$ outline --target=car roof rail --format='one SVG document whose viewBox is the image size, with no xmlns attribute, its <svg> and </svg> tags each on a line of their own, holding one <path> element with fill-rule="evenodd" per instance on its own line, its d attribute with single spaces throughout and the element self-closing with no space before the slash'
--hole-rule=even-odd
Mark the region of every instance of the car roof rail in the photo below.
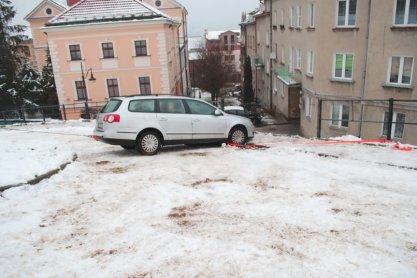
<svg viewBox="0 0 417 278">
<path fill-rule="evenodd" d="M 146 94 L 148 95 L 140 94 L 136 94 L 120 96 L 121 97 L 150 97 L 167 96 L 178 97 L 177 95 L 167 94 L 163 94 L 159 93 L 157 94 Z"/>
</svg>

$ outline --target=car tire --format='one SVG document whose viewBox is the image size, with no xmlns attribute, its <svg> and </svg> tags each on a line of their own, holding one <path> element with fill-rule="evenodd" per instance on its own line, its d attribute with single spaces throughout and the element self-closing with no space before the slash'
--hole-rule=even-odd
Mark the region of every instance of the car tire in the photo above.
<svg viewBox="0 0 417 278">
<path fill-rule="evenodd" d="M 157 133 L 150 131 L 146 131 L 139 136 L 136 146 L 137 151 L 143 155 L 145 155 L 149 156 L 154 155 L 158 153 L 161 147 L 161 141 L 160 137 Z"/>
<path fill-rule="evenodd" d="M 241 144 L 241 145 L 245 144 L 248 138 L 247 135 L 246 129 L 242 127 L 236 127 L 232 129 L 229 134 L 228 141 L 235 144 Z"/>
</svg>

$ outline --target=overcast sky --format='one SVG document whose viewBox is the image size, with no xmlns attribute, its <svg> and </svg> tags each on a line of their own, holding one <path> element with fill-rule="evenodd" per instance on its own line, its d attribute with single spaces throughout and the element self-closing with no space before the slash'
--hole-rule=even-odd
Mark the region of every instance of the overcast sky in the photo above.
<svg viewBox="0 0 417 278">
<path fill-rule="evenodd" d="M 176 0 L 186 7 L 189 13 L 188 16 L 188 36 L 202 36 L 205 28 L 212 31 L 223 30 L 231 30 L 240 28 L 238 25 L 241 19 L 241 15 L 243 11 L 250 11 L 256 8 L 259 4 L 259 0 L 180 0 Z M 23 18 L 43 0 L 11 0 L 17 12 L 15 19 L 15 23 L 29 25 Z M 57 0 L 65 3 L 65 0 Z"/>
</svg>

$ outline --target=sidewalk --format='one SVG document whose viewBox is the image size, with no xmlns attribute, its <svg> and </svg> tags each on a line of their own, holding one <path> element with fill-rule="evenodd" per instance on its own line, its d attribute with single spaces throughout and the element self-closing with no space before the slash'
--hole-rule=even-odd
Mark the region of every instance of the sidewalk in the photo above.
<svg viewBox="0 0 417 278">
<path fill-rule="evenodd" d="M 262 120 L 261 124 L 255 128 L 257 132 L 277 134 L 282 135 L 286 135 L 290 136 L 299 135 L 299 120 L 293 120 L 287 121 L 284 117 L 280 114 L 274 117 L 270 115 L 265 116 Z"/>
</svg>

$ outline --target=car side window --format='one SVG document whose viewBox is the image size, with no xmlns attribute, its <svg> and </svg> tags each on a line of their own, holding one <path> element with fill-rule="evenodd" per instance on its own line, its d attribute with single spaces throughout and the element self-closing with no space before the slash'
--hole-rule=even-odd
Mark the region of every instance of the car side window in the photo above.
<svg viewBox="0 0 417 278">
<path fill-rule="evenodd" d="M 237 110 L 237 115 L 241 116 L 245 116 L 245 111 L 243 110 Z"/>
<path fill-rule="evenodd" d="M 128 110 L 131 112 L 146 113 L 154 113 L 155 111 L 155 100 L 150 100 L 152 99 L 148 100 L 134 100 L 130 101 L 128 108 Z"/>
<path fill-rule="evenodd" d="M 162 113 L 181 114 L 186 114 L 186 110 L 183 103 L 181 99 L 159 99 L 159 112 Z"/>
<path fill-rule="evenodd" d="M 192 114 L 205 115 L 214 115 L 216 108 L 213 107 L 205 103 L 199 101 L 191 100 L 185 100 Z"/>
</svg>

